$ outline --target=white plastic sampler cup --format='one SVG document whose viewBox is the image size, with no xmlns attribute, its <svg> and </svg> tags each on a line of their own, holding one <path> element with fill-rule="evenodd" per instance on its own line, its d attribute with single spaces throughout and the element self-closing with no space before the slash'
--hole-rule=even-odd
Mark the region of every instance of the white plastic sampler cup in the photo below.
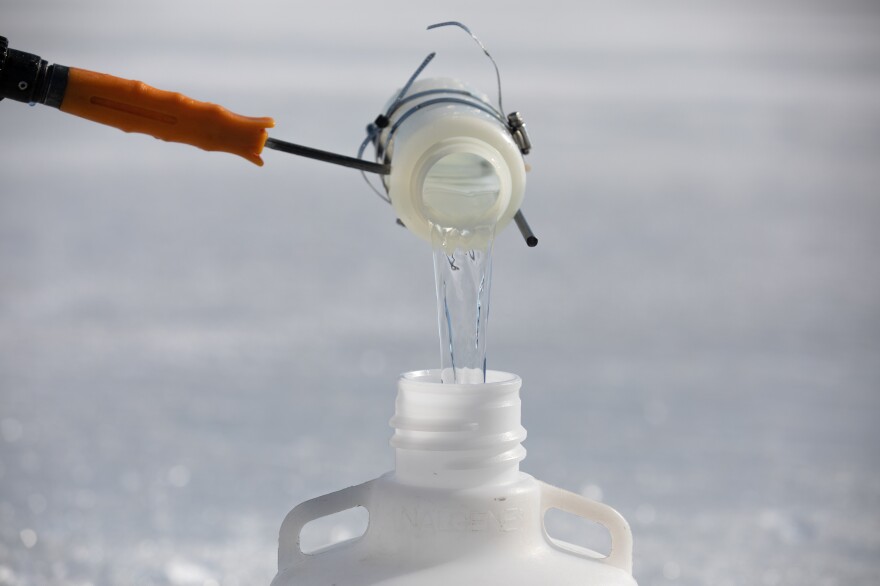
<svg viewBox="0 0 880 586">
<path fill-rule="evenodd" d="M 379 136 L 380 144 L 386 145 L 386 153 L 392 161 L 391 172 L 384 180 L 392 204 L 399 218 L 409 230 L 430 242 L 432 226 L 458 231 L 448 245 L 452 248 L 481 248 L 486 237 L 477 228 L 495 227 L 496 233 L 508 224 L 521 206 L 525 188 L 525 167 L 520 149 L 503 120 L 478 107 L 458 102 L 428 103 L 437 99 L 437 92 L 458 92 L 474 103 L 488 105 L 488 98 L 455 79 L 437 78 L 415 82 L 408 93 L 411 99 L 392 114 L 388 125 Z"/>
</svg>

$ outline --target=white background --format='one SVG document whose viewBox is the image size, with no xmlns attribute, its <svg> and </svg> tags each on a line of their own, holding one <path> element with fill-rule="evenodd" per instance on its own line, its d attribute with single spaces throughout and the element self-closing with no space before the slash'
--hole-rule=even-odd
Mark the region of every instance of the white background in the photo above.
<svg viewBox="0 0 880 586">
<path fill-rule="evenodd" d="M 521 7 L 499 2 L 17 2 L 0 7 L 0 31 L 14 47 L 60 63 L 136 79 L 277 122 L 274 137 L 353 154 L 367 124 L 428 51 L 440 52 L 426 74 L 449 74 L 494 92 L 493 70 L 468 37 L 456 29 L 423 30 L 430 22 L 465 21 L 492 51 L 502 70 L 506 108 L 524 112 L 535 144 L 524 209 L 542 244 L 528 250 L 513 228 L 498 237 L 488 365 L 522 375 L 530 474 L 611 504 L 629 518 L 636 536 L 636 576 L 642 585 L 874 584 L 880 581 L 880 471 L 876 422 L 880 399 L 880 11 L 874 2 L 534 2 Z M 0 115 L 0 584 L 267 584 L 274 573 L 276 533 L 285 512 L 302 500 L 372 478 L 392 466 L 388 426 L 398 372 L 438 366 L 430 249 L 395 223 L 392 210 L 367 190 L 358 173 L 269 151 L 262 169 L 235 157 L 119 132 L 48 109 L 3 101 Z M 596 537 L 568 519 L 555 520 L 555 535 L 581 542 Z"/>
</svg>

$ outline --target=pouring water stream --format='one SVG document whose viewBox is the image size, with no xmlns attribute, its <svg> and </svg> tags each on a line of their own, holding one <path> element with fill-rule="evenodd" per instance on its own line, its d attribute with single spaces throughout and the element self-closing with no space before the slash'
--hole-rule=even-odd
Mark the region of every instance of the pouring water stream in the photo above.
<svg viewBox="0 0 880 586">
<path fill-rule="evenodd" d="M 462 217 L 463 210 L 482 220 L 466 228 L 441 219 L 431 223 L 439 332 L 441 347 L 441 380 L 445 383 L 481 384 L 486 380 L 486 356 L 493 249 L 496 221 L 488 212 L 494 205 L 499 195 L 500 181 L 493 166 L 479 156 L 462 153 L 444 157 L 428 171 L 423 187 L 423 202 L 435 218 Z"/>
</svg>

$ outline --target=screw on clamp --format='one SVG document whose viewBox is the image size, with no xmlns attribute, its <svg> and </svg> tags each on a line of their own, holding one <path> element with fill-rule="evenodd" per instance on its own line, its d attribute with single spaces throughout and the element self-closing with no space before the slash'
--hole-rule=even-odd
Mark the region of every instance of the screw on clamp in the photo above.
<svg viewBox="0 0 880 586">
<path fill-rule="evenodd" d="M 527 155 L 531 151 L 532 145 L 525 125 L 524 118 L 520 112 L 511 112 L 507 117 L 509 130 L 523 155 Z"/>
</svg>

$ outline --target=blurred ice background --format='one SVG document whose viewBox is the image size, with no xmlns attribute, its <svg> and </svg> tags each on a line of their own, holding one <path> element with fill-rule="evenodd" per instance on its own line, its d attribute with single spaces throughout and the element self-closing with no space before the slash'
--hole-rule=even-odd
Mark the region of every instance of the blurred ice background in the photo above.
<svg viewBox="0 0 880 586">
<path fill-rule="evenodd" d="M 542 243 L 529 251 L 512 228 L 497 243 L 488 364 L 523 376 L 529 473 L 609 503 L 631 520 L 636 538 L 635 575 L 642 585 L 866 585 L 880 582 L 880 264 L 880 9 L 872 1 L 464 2 L 75 2 L 21 0 L 0 7 L 0 35 L 52 61 L 137 79 L 249 114 L 276 117 L 275 137 L 353 153 L 366 124 L 430 49 L 440 51 L 428 74 L 454 74 L 493 92 L 492 68 L 461 30 L 423 31 L 432 22 L 461 19 L 478 33 L 501 65 L 507 108 L 524 111 L 535 145 L 525 210 Z M 233 157 L 119 132 L 44 108 L 3 101 L 0 111 L 0 585 L 89 584 L 260 585 L 274 576 L 276 533 L 285 513 L 300 501 L 374 477 L 392 466 L 388 426 L 399 371 L 438 366 L 430 249 L 395 223 L 392 211 L 367 190 L 358 173 L 269 151 L 262 169 Z M 564 518 L 553 520 L 556 536 L 582 542 L 590 531 Z"/>
</svg>

